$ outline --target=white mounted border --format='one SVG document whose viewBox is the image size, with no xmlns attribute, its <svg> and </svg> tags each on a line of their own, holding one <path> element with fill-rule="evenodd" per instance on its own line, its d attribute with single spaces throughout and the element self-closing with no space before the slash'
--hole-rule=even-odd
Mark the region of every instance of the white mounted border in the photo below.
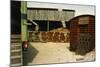
<svg viewBox="0 0 100 67">
<path fill-rule="evenodd" d="M 34 1 L 41 2 L 45 2 L 58 3 L 65 3 L 74 4 L 78 4 L 91 5 L 95 5 L 95 0 L 14 0 L 17 1 Z"/>
</svg>

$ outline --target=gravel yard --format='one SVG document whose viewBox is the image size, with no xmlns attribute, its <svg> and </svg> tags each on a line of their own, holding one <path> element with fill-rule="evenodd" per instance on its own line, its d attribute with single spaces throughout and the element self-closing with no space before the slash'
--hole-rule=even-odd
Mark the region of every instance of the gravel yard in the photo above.
<svg viewBox="0 0 100 67">
<path fill-rule="evenodd" d="M 74 62 L 89 61 L 94 61 L 95 59 L 95 51 L 91 51 L 91 52 L 86 54 L 85 56 L 77 55 L 73 52 L 69 51 L 69 45 L 71 44 L 67 43 L 54 43 L 50 42 L 44 43 L 37 42 L 39 43 L 35 42 L 31 42 L 30 45 L 38 51 L 38 52 L 35 57 L 31 59 L 32 61 L 28 63 L 28 65 L 41 64 L 45 64 L 60 63 L 65 63 Z"/>
</svg>

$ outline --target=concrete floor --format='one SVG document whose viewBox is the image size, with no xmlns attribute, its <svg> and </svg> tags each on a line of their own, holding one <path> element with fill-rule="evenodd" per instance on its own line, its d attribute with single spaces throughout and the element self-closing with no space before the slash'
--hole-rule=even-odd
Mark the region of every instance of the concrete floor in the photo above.
<svg viewBox="0 0 100 67">
<path fill-rule="evenodd" d="M 54 43 L 50 42 L 46 43 L 39 43 L 31 42 L 30 45 L 38 51 L 38 52 L 35 57 L 31 59 L 32 61 L 28 63 L 28 65 L 41 64 L 45 64 L 60 63 L 74 62 L 87 61 L 94 61 L 95 59 L 95 52 L 93 51 L 85 55 L 86 56 L 77 55 L 73 52 L 69 51 L 68 47 L 69 49 L 69 43 Z"/>
</svg>

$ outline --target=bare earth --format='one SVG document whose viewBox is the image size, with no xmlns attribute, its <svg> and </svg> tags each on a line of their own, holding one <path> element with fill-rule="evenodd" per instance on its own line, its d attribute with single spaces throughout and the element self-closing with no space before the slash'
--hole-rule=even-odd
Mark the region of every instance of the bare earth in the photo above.
<svg viewBox="0 0 100 67">
<path fill-rule="evenodd" d="M 30 42 L 31 46 L 38 50 L 38 52 L 34 59 L 33 59 L 31 63 L 30 61 L 28 65 L 39 64 L 45 64 L 60 63 L 65 63 L 74 62 L 89 61 L 94 61 L 95 59 L 95 51 L 92 51 L 84 56 L 78 55 L 77 55 L 73 52 L 69 51 L 68 47 L 69 49 L 69 43 L 54 43 L 50 42 L 46 43 L 37 43 L 33 42 L 35 43 L 31 42 L 31 44 Z"/>
</svg>

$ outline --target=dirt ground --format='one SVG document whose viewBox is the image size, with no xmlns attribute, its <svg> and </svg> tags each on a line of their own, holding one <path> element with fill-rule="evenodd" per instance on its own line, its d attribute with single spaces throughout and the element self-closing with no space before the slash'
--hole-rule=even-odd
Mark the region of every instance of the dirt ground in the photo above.
<svg viewBox="0 0 100 67">
<path fill-rule="evenodd" d="M 92 51 L 84 56 L 78 55 L 77 55 L 73 52 L 69 51 L 69 45 L 71 44 L 67 43 L 54 43 L 50 42 L 46 43 L 39 43 L 41 42 L 38 43 L 32 42 L 29 44 L 39 52 L 35 55 L 35 57 L 31 59 L 32 61 L 28 63 L 28 65 L 41 64 L 45 64 L 60 63 L 65 63 L 74 62 L 89 61 L 94 61 L 95 59 L 95 51 Z"/>
</svg>

